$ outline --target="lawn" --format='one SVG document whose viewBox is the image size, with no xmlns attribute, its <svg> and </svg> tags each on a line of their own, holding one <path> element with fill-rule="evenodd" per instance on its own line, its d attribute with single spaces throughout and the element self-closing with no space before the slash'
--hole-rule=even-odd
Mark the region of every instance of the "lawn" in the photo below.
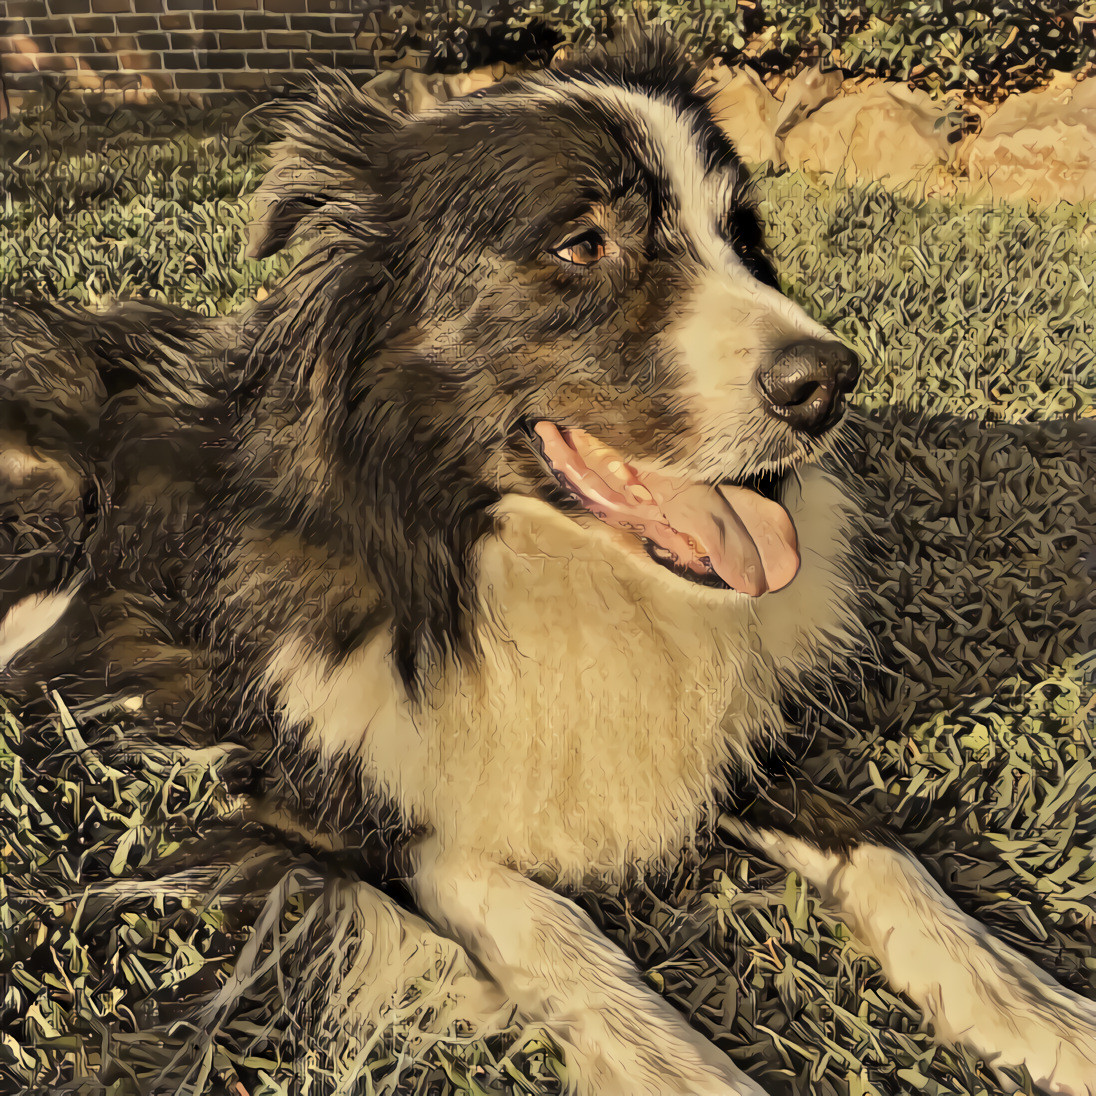
<svg viewBox="0 0 1096 1096">
<path fill-rule="evenodd" d="M 1079 989 L 1091 985 L 1096 967 L 1096 806 L 1093 549 L 1096 539 L 1096 391 L 1096 208 L 1063 206 L 1049 212 L 955 201 L 912 202 L 879 188 L 828 187 L 799 174 L 759 178 L 757 192 L 786 289 L 854 345 L 866 362 L 855 421 L 841 452 L 842 467 L 864 496 L 869 528 L 863 544 L 865 607 L 882 656 L 860 683 L 835 683 L 835 701 L 803 716 L 804 753 L 813 776 L 885 811 L 962 904 Z M 229 795 L 212 767 L 157 749 L 109 768 L 88 744 L 111 735 L 111 713 L 77 725 L 58 696 L 56 718 L 24 726 L 13 711 L 0 725 L 0 1091 L 90 1091 L 108 1028 L 119 1030 L 129 1068 L 110 1077 L 119 1096 L 160 1063 L 165 1050 L 127 1034 L 159 1020 L 168 1054 L 187 1034 L 171 1024 L 177 1002 L 148 1003 L 152 986 L 177 985 L 179 996 L 220 985 L 257 912 L 179 894 L 151 899 L 136 891 L 114 913 L 79 895 L 87 882 L 135 877 L 202 827 Z M 581 900 L 671 998 L 777 1094 L 1001 1093 L 1001 1087 L 971 1056 L 934 1047 L 916 1012 L 889 988 L 795 877 L 776 870 L 715 835 L 666 877 Z M 31 290 L 93 305 L 115 295 L 152 295 L 210 313 L 237 307 L 284 267 L 285 256 L 259 264 L 241 259 L 247 212 L 240 199 L 260 177 L 255 145 L 203 129 L 136 136 L 117 115 L 98 128 L 58 117 L 21 134 L 13 121 L 0 131 L 0 290 Z M 300 1092 L 331 1067 L 320 1049 L 296 1046 L 270 970 L 222 1024 L 192 1079 L 194 1092 Z M 551 1048 L 467 1045 L 452 1031 L 423 1068 L 410 1066 L 395 1042 L 380 1041 L 364 1065 L 360 1091 L 479 1091 L 504 1077 L 521 1092 L 553 1087 Z M 288 880 L 281 917 L 265 927 L 259 957 L 294 951 L 321 896 L 304 872 Z"/>
</svg>

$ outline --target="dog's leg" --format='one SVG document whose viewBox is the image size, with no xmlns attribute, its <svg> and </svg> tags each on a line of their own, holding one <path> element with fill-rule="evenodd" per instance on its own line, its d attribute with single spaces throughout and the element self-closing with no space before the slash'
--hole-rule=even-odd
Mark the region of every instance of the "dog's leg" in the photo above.
<svg viewBox="0 0 1096 1096">
<path fill-rule="evenodd" d="M 365 883 L 340 882 L 327 891 L 316 959 L 301 981 L 322 1004 L 318 1029 L 351 1077 L 379 1038 L 390 1029 L 402 1035 L 408 1050 L 419 1055 L 433 1043 L 445 1043 L 449 1029 L 458 1021 L 479 1039 L 507 1030 L 514 1011 L 498 988 L 473 967 L 464 950 L 380 891 Z"/>
<path fill-rule="evenodd" d="M 576 904 L 503 866 L 467 857 L 443 855 L 435 846 L 422 849 L 412 885 L 423 912 L 476 956 L 528 1020 L 540 1022 L 563 1044 L 575 1091 L 603 1096 L 764 1096 L 763 1090 L 738 1070 L 726 1056 L 697 1032 L 665 1001 L 644 984 L 637 969 L 598 930 Z"/>
<path fill-rule="evenodd" d="M 771 811 L 772 801 L 744 814 L 750 821 L 726 818 L 722 827 L 778 864 L 795 871 L 819 891 L 824 902 L 849 926 L 858 943 L 874 956 L 893 986 L 906 994 L 922 1009 L 939 1040 L 968 1046 L 994 1067 L 1026 1067 L 1036 1084 L 1057 1096 L 1096 1096 L 1096 1004 L 1069 991 L 1030 961 L 994 938 L 982 924 L 962 912 L 910 853 L 887 841 L 872 842 L 866 829 L 853 826 L 847 806 L 807 792 L 786 819 Z"/>
</svg>

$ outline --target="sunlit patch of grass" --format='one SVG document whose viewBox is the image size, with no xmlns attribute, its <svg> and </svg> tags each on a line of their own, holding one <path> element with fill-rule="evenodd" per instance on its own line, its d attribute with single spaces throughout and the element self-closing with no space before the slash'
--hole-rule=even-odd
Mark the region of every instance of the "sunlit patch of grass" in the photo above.
<svg viewBox="0 0 1096 1096">
<path fill-rule="evenodd" d="M 1066 205 L 1040 210 L 1017 204 L 990 205 L 971 199 L 913 201 L 877 185 L 862 187 L 828 186 L 797 173 L 760 180 L 761 208 L 778 266 L 791 291 L 819 318 L 848 340 L 861 355 L 866 371 L 857 398 L 868 408 L 899 405 L 920 411 L 1019 420 L 1085 412 L 1096 403 L 1096 301 L 1090 287 L 1096 282 L 1096 205 Z"/>
</svg>

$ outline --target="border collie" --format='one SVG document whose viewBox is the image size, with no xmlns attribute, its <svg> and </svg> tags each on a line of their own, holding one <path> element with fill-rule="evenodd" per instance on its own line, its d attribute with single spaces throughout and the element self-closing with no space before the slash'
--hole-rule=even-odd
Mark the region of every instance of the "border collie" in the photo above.
<svg viewBox="0 0 1096 1096">
<path fill-rule="evenodd" d="M 851 551 L 856 507 L 816 460 L 831 447 L 858 370 L 854 355 L 777 289 L 743 171 L 685 60 L 666 44 L 639 40 L 406 117 L 339 80 L 285 111 L 279 153 L 260 193 L 252 254 L 303 244 L 302 258 L 269 297 L 242 315 L 210 321 L 159 305 L 126 304 L 97 315 L 40 301 L 2 306 L 5 491 L 54 538 L 27 562 L 0 629 L 1 688 L 28 698 L 46 678 L 77 704 L 113 694 L 147 723 L 247 753 L 256 771 L 249 810 L 327 843 L 354 843 L 380 818 L 396 819 L 409 894 L 421 918 L 364 880 L 353 887 L 359 935 L 373 941 L 328 992 L 330 1029 L 365 1036 L 402 979 L 427 972 L 447 946 L 465 959 L 446 989 L 463 1015 L 486 1026 L 500 1008 L 544 1027 L 562 1047 L 576 1091 L 601 1096 L 760 1096 L 763 1090 L 671 1008 L 561 890 L 664 865 L 710 820 L 730 776 L 765 789 L 735 816 L 738 837 L 810 881 L 944 1039 L 967 1044 L 995 1066 L 1023 1066 L 1048 1093 L 1096 1096 L 1096 1011 L 961 912 L 911 856 L 835 802 L 767 779 L 761 760 L 784 731 L 781 700 L 807 696 L 859 650 Z"/>
</svg>

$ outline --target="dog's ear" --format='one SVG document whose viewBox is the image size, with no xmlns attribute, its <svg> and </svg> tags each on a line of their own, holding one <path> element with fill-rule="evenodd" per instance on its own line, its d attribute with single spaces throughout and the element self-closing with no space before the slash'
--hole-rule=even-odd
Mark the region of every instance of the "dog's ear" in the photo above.
<svg viewBox="0 0 1096 1096">
<path fill-rule="evenodd" d="M 368 204 L 370 192 L 369 175 L 377 146 L 401 127 L 404 117 L 387 107 L 366 88 L 357 88 L 345 76 L 330 73 L 324 83 L 316 85 L 312 99 L 267 107 L 264 119 L 280 139 L 273 147 L 268 172 L 252 198 L 247 258 L 261 259 L 283 248 L 295 237 L 302 236 L 326 218 L 360 211 Z"/>
</svg>

